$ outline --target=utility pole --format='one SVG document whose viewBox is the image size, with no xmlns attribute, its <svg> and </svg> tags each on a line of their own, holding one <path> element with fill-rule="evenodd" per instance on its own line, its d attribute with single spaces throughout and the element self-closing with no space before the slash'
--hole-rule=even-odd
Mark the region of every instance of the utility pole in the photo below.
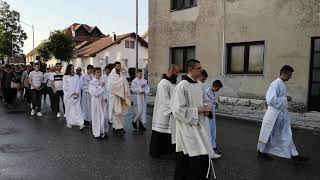
<svg viewBox="0 0 320 180">
<path fill-rule="evenodd" d="M 32 32 L 33 42 L 33 52 L 35 53 L 34 39 L 35 35 L 34 37 L 34 25 L 33 24 L 31 25 L 22 21 L 19 21 L 22 23 L 32 28 Z M 33 60 L 34 62 L 34 59 Z"/>
<path fill-rule="evenodd" d="M 138 40 L 139 36 L 138 35 L 138 0 L 136 0 L 136 74 L 138 70 L 139 65 L 138 67 L 139 63 L 138 65 L 138 54 L 139 56 L 138 51 L 138 44 L 139 46 Z"/>
<path fill-rule="evenodd" d="M 33 51 L 35 47 L 34 46 L 34 25 L 32 25 L 32 30 L 33 42 Z"/>
</svg>

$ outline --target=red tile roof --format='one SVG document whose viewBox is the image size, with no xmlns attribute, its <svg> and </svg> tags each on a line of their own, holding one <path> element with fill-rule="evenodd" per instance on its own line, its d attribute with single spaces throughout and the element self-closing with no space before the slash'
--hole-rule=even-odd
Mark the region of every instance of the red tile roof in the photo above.
<svg viewBox="0 0 320 180">
<path fill-rule="evenodd" d="M 116 37 L 116 42 L 115 40 L 114 42 L 112 37 L 106 37 L 94 42 L 89 45 L 83 47 L 79 49 L 75 50 L 74 55 L 76 57 L 92 57 L 103 50 L 112 46 L 115 44 L 120 44 L 122 40 L 123 40 L 128 37 L 130 37 L 135 38 L 136 34 L 134 33 L 130 33 L 126 34 L 120 35 Z M 141 44 L 143 46 L 147 48 L 148 48 L 148 43 L 143 39 L 139 36 L 139 41 Z"/>
<path fill-rule="evenodd" d="M 92 27 L 86 24 L 73 23 L 73 24 L 64 29 L 63 31 L 66 35 L 71 36 L 75 44 L 75 50 L 82 48 L 91 44 L 101 39 L 109 36 L 104 35 L 97 26 Z M 73 37 L 72 34 L 72 29 L 77 30 L 81 28 L 84 28 L 88 33 L 90 35 L 86 36 L 77 36 Z M 90 33 L 91 33 L 95 30 L 96 30 L 102 35 L 98 36 L 91 36 Z M 35 50 L 33 50 L 26 54 L 27 57 L 36 55 L 35 54 Z M 43 43 L 41 43 L 34 49 L 36 49 Z"/>
<path fill-rule="evenodd" d="M 101 34 L 101 36 L 105 36 L 100 30 L 97 26 L 92 27 L 86 24 L 73 23 L 72 25 L 71 25 L 65 29 L 64 30 L 64 31 L 67 35 L 72 36 L 72 29 L 76 30 L 75 31 L 81 28 L 83 28 L 90 34 L 94 29 L 98 30 Z"/>
<path fill-rule="evenodd" d="M 28 53 L 27 52 L 26 57 L 33 56 L 35 54 L 35 50 L 34 49 L 32 50 Z"/>
</svg>

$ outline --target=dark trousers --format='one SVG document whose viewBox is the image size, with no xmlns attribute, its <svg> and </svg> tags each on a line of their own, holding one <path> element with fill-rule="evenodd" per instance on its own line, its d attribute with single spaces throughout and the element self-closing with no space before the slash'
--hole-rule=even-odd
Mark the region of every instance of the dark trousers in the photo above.
<svg viewBox="0 0 320 180">
<path fill-rule="evenodd" d="M 207 155 L 203 155 L 192 157 L 188 155 L 186 155 L 181 152 L 177 153 L 176 161 L 175 178 L 173 179 L 178 180 L 208 180 L 211 178 L 206 178 L 208 170 L 209 164 L 209 156 Z"/>
<path fill-rule="evenodd" d="M 164 155 L 170 155 L 174 154 L 175 150 L 175 146 L 172 145 L 171 134 L 167 133 L 162 133 L 152 130 L 152 134 L 151 137 L 149 154 L 153 157 L 156 158 L 158 158 Z"/>
<path fill-rule="evenodd" d="M 63 108 L 65 112 L 65 107 L 63 101 L 63 94 L 64 94 L 62 90 L 60 91 L 56 91 L 56 94 L 54 94 L 53 101 L 53 106 L 52 104 L 53 108 L 53 112 L 56 113 L 60 112 L 59 111 L 59 108 L 60 98 L 62 99 L 63 107 Z"/>
<path fill-rule="evenodd" d="M 53 109 L 54 99 L 54 95 L 51 87 L 48 87 L 49 96 L 51 109 L 52 109 L 52 112 L 54 112 Z"/>
<path fill-rule="evenodd" d="M 3 91 L 3 95 L 6 103 L 11 104 L 13 103 L 13 101 L 15 98 L 17 94 L 17 90 L 16 89 L 8 88 L 4 88 Z"/>
<path fill-rule="evenodd" d="M 29 105 L 32 101 L 31 89 L 30 89 L 26 87 L 23 89 L 25 89 L 25 93 L 24 97 L 26 100 L 28 104 L 29 102 Z"/>
<path fill-rule="evenodd" d="M 36 109 L 38 113 L 39 112 L 41 111 L 41 92 L 42 91 L 33 89 L 31 90 L 32 92 L 32 109 Z"/>
</svg>

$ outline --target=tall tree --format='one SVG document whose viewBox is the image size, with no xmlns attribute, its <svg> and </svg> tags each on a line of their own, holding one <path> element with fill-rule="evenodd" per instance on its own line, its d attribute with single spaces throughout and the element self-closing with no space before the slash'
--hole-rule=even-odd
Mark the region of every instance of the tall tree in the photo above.
<svg viewBox="0 0 320 180">
<path fill-rule="evenodd" d="M 28 39 L 26 34 L 22 28 L 20 22 L 20 14 L 16 11 L 10 9 L 10 5 L 6 2 L 2 0 L 0 0 L 0 56 L 10 56 L 17 53 L 21 54 L 22 52 L 22 48 L 24 44 L 24 40 Z"/>
<path fill-rule="evenodd" d="M 74 44 L 72 38 L 69 36 L 68 36 L 61 31 L 53 31 L 55 32 L 51 33 L 49 40 L 49 48 L 53 56 L 57 59 L 62 61 L 69 62 L 72 57 L 74 48 Z"/>
<path fill-rule="evenodd" d="M 41 44 L 36 50 L 37 54 L 40 56 L 41 60 L 47 62 L 52 56 L 51 50 L 50 47 L 50 42 L 45 42 Z"/>
</svg>

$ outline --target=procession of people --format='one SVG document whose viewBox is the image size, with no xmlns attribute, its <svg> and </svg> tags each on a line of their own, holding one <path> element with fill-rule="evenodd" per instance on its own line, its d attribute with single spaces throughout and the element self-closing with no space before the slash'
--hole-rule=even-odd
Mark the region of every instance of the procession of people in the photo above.
<svg viewBox="0 0 320 180">
<path fill-rule="evenodd" d="M 130 121 L 134 129 L 140 131 L 146 131 L 147 115 L 147 96 L 150 91 L 148 81 L 143 78 L 143 71 L 139 69 L 130 86 L 122 66 L 120 62 L 115 62 L 112 69 L 107 66 L 103 69 L 91 65 L 87 66 L 86 73 L 82 73 L 82 69 L 69 63 L 63 75 L 61 63 L 57 63 L 55 67 L 48 68 L 46 73 L 40 71 L 40 64 L 36 62 L 33 66 L 27 65 L 19 77 L 10 65 L 6 65 L 1 71 L 1 91 L 5 103 L 11 104 L 19 89 L 14 86 L 19 81 L 22 85 L 22 97 L 31 107 L 30 115 L 42 117 L 42 97 L 46 102 L 46 95 L 49 95 L 51 110 L 57 118 L 65 117 L 67 129 L 76 127 L 80 130 L 91 127 L 93 137 L 99 140 L 107 137 L 110 129 L 114 135 L 122 137 L 127 133 L 124 127 L 126 116 L 132 104 L 130 97 L 133 97 L 135 117 Z M 172 157 L 176 160 L 175 180 L 195 180 L 210 179 L 211 176 L 216 177 L 213 164 L 215 159 L 223 158 L 223 154 L 217 142 L 217 121 L 214 115 L 218 108 L 217 98 L 219 90 L 224 86 L 220 80 L 214 80 L 209 86 L 206 82 L 208 75 L 201 65 L 200 61 L 192 59 L 185 62 L 187 73 L 182 76 L 182 80 L 178 83 L 177 79 L 180 72 L 179 66 L 172 64 L 159 82 L 157 88 L 152 120 L 151 138 L 149 146 L 149 153 L 152 158 Z M 268 108 L 263 119 L 257 147 L 258 158 L 265 160 L 272 160 L 272 155 L 290 159 L 301 162 L 309 160 L 299 154 L 293 140 L 288 111 L 287 95 L 285 82 L 289 81 L 294 71 L 291 66 L 286 65 L 281 68 L 279 78 L 272 82 L 266 93 L 266 100 Z"/>
</svg>

